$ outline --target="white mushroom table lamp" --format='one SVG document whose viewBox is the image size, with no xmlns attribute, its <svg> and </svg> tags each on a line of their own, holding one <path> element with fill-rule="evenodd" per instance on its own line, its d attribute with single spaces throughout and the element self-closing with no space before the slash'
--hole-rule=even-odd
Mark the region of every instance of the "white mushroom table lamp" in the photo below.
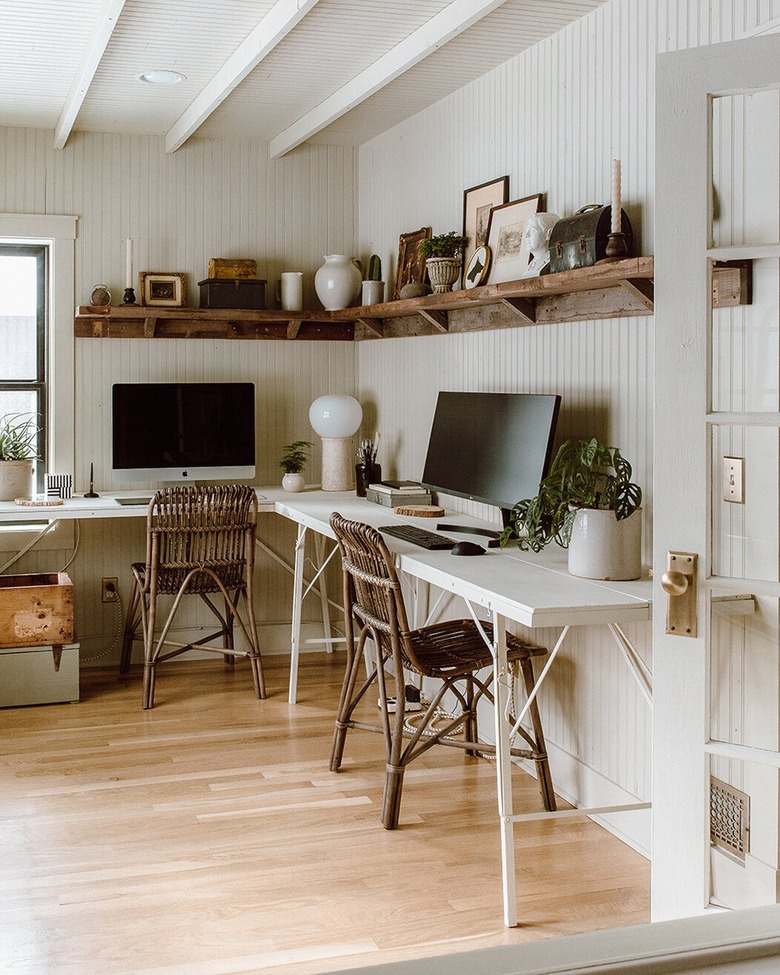
<svg viewBox="0 0 780 975">
<path fill-rule="evenodd" d="M 322 465 L 321 488 L 325 491 L 346 491 L 354 488 L 354 455 L 352 447 L 352 438 L 359 428 L 362 420 L 362 409 L 359 402 L 349 395 L 332 394 L 319 397 L 311 404 L 309 412 L 310 423 L 315 431 L 322 439 Z"/>
</svg>

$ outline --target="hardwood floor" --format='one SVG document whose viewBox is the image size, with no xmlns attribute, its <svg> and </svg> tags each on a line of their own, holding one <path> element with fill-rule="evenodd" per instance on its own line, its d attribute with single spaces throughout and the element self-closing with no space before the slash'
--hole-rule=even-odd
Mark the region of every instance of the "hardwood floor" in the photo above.
<svg viewBox="0 0 780 975">
<path fill-rule="evenodd" d="M 379 823 L 384 764 L 380 737 L 355 731 L 348 736 L 344 772 L 328 772 L 334 709 L 342 672 L 342 655 L 306 654 L 301 661 L 299 704 L 286 704 L 287 657 L 265 658 L 270 698 L 254 699 L 249 668 L 239 661 L 233 674 L 220 661 L 172 664 L 160 669 L 156 709 L 142 712 L 139 669 L 120 681 L 114 668 L 84 671 L 81 703 L 0 710 L 0 971 L 17 975 L 221 975 L 277 971 L 298 975 L 551 937 L 649 920 L 649 863 L 589 820 L 526 823 L 516 828 L 520 927 L 509 931 L 501 922 L 500 863 L 493 764 L 450 749 L 433 749 L 407 772 L 399 831 L 386 832 Z M 515 771 L 515 810 L 540 809 L 536 781 Z"/>
</svg>

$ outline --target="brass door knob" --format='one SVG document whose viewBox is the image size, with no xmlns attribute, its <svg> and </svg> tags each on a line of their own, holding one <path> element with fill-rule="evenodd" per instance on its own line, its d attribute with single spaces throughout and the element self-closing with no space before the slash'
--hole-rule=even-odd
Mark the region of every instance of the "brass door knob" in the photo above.
<svg viewBox="0 0 780 975">
<path fill-rule="evenodd" d="M 664 572 L 661 578 L 661 585 L 664 591 L 671 596 L 681 596 L 689 589 L 689 577 L 681 572 L 673 570 L 669 570 Z"/>
</svg>

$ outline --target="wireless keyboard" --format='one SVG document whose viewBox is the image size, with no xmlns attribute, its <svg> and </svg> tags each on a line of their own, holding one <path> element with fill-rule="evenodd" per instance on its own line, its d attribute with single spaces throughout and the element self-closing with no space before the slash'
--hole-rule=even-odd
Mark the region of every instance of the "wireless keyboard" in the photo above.
<svg viewBox="0 0 780 975">
<path fill-rule="evenodd" d="M 388 534 L 429 550 L 442 550 L 451 549 L 456 545 L 454 541 L 445 536 L 410 524 L 403 523 L 380 527 L 378 530 L 382 533 Z"/>
</svg>

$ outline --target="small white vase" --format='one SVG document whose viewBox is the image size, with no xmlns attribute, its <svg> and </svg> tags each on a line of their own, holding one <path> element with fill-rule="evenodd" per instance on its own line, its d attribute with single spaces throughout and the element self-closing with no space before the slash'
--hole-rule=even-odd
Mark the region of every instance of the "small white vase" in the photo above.
<svg viewBox="0 0 780 975">
<path fill-rule="evenodd" d="M 33 490 L 33 459 L 25 460 L 6 460 L 0 461 L 0 501 L 13 501 L 17 498 L 30 498 Z"/>
<path fill-rule="evenodd" d="M 305 481 L 303 473 L 287 473 L 283 475 L 282 486 L 284 490 L 293 493 L 301 492 L 305 486 Z"/>
<path fill-rule="evenodd" d="M 427 272 L 435 293 L 443 293 L 451 291 L 460 274 L 462 263 L 462 257 L 432 257 L 427 259 L 426 266 Z"/>
<path fill-rule="evenodd" d="M 641 574 L 641 510 L 636 511 L 626 519 L 618 520 L 612 510 L 579 509 L 576 514 L 568 551 L 568 571 L 574 576 L 599 580 L 630 580 L 639 578 Z"/>
<path fill-rule="evenodd" d="M 329 255 L 324 257 L 324 263 L 315 274 L 314 282 L 316 294 L 326 310 L 337 310 L 350 307 L 359 296 L 361 288 L 362 274 L 355 260 L 347 255 Z"/>
</svg>

